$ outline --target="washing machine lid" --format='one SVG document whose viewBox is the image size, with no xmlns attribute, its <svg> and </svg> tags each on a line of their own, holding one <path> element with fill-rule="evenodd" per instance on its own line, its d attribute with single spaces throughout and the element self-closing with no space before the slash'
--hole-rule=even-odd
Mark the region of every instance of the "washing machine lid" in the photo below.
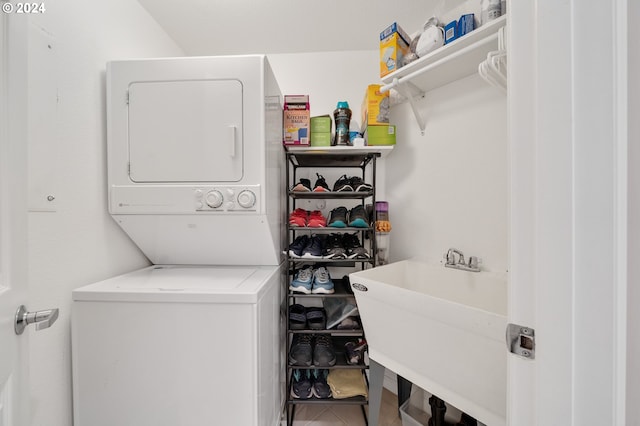
<svg viewBox="0 0 640 426">
<path fill-rule="evenodd" d="M 257 303 L 261 294 L 269 285 L 278 285 L 280 266 L 195 266 L 173 265 L 155 265 L 86 286 L 73 291 L 73 301 L 150 302 L 191 303 Z"/>
</svg>

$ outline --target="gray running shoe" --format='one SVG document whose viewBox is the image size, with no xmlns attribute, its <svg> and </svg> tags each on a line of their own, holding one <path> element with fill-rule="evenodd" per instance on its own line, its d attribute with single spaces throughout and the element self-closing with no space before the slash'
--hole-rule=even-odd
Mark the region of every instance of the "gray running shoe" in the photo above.
<svg viewBox="0 0 640 426">
<path fill-rule="evenodd" d="M 335 365 L 336 361 L 336 354 L 332 343 L 331 336 L 327 334 L 322 334 L 317 336 L 316 337 L 315 346 L 313 352 L 313 364 L 318 367 L 327 367 Z"/>
<path fill-rule="evenodd" d="M 312 391 L 314 397 L 321 399 L 326 399 L 331 397 L 332 395 L 331 389 L 327 382 L 327 379 L 329 371 L 325 369 L 314 369 L 312 375 L 313 382 Z"/>
<path fill-rule="evenodd" d="M 292 377 L 291 396 L 296 399 L 308 399 L 312 397 L 313 393 L 311 377 L 310 370 L 304 369 L 294 369 L 292 373 Z"/>
<path fill-rule="evenodd" d="M 334 284 L 326 267 L 322 266 L 315 269 L 313 275 L 313 279 L 312 294 L 334 294 Z"/>
<path fill-rule="evenodd" d="M 294 278 L 291 282 L 289 286 L 289 290 L 296 292 L 307 294 L 310 294 L 312 290 L 313 276 L 313 270 L 311 266 L 306 266 L 298 271 Z"/>
<path fill-rule="evenodd" d="M 289 364 L 293 366 L 310 366 L 312 362 L 313 352 L 311 342 L 313 337 L 309 334 L 295 334 L 293 338 L 292 345 L 289 354 Z"/>
<path fill-rule="evenodd" d="M 362 245 L 356 233 L 351 234 L 343 234 L 343 243 L 347 253 L 347 257 L 350 259 L 368 259 L 370 256 L 368 252 Z"/>
<path fill-rule="evenodd" d="M 324 258 L 329 259 L 347 259 L 346 251 L 343 245 L 341 235 L 332 233 L 326 237 L 324 247 Z"/>
</svg>

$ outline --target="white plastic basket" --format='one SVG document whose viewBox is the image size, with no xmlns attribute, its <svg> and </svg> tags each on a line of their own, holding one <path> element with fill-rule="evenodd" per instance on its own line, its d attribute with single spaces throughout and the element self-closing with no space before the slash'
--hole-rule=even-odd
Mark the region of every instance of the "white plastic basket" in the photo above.
<svg viewBox="0 0 640 426">
<path fill-rule="evenodd" d="M 429 418 L 428 414 L 424 411 L 410 404 L 410 398 L 401 405 L 399 409 L 401 414 L 402 426 L 427 426 Z"/>
</svg>

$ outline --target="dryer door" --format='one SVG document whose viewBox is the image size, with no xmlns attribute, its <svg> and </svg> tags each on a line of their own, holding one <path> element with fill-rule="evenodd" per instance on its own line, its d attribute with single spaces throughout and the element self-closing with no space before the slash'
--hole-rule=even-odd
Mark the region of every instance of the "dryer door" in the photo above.
<svg viewBox="0 0 640 426">
<path fill-rule="evenodd" d="M 129 174 L 133 182 L 165 183 L 178 182 L 237 182 L 243 177 L 243 139 L 242 84 L 237 80 L 192 80 L 188 81 L 168 81 L 136 82 L 129 85 L 128 102 Z"/>
</svg>

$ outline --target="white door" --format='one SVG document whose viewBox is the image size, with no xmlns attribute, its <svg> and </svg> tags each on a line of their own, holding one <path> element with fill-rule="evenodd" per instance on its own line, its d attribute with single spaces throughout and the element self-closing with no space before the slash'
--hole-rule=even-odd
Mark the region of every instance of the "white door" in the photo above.
<svg viewBox="0 0 640 426">
<path fill-rule="evenodd" d="M 22 426 L 28 424 L 27 371 L 28 340 L 26 334 L 19 336 L 14 332 L 14 319 L 18 306 L 26 304 L 27 291 L 27 205 L 26 194 L 27 190 L 26 99 L 26 60 L 27 48 L 26 30 L 28 21 L 25 16 L 0 13 L 0 185 L 0 426 Z"/>
<path fill-rule="evenodd" d="M 509 7 L 509 123 L 511 183 L 511 224 L 509 322 L 533 328 L 536 336 L 535 361 L 509 355 L 508 424 L 512 426 L 597 425 L 625 425 L 626 239 L 626 75 L 626 0 L 595 2 L 537 0 L 529 2 L 511 1 Z"/>
<path fill-rule="evenodd" d="M 134 82 L 129 85 L 128 100 L 129 172 L 132 182 L 239 182 L 243 176 L 243 86 L 239 80 L 222 79 L 218 80 L 201 80 Z"/>
</svg>

